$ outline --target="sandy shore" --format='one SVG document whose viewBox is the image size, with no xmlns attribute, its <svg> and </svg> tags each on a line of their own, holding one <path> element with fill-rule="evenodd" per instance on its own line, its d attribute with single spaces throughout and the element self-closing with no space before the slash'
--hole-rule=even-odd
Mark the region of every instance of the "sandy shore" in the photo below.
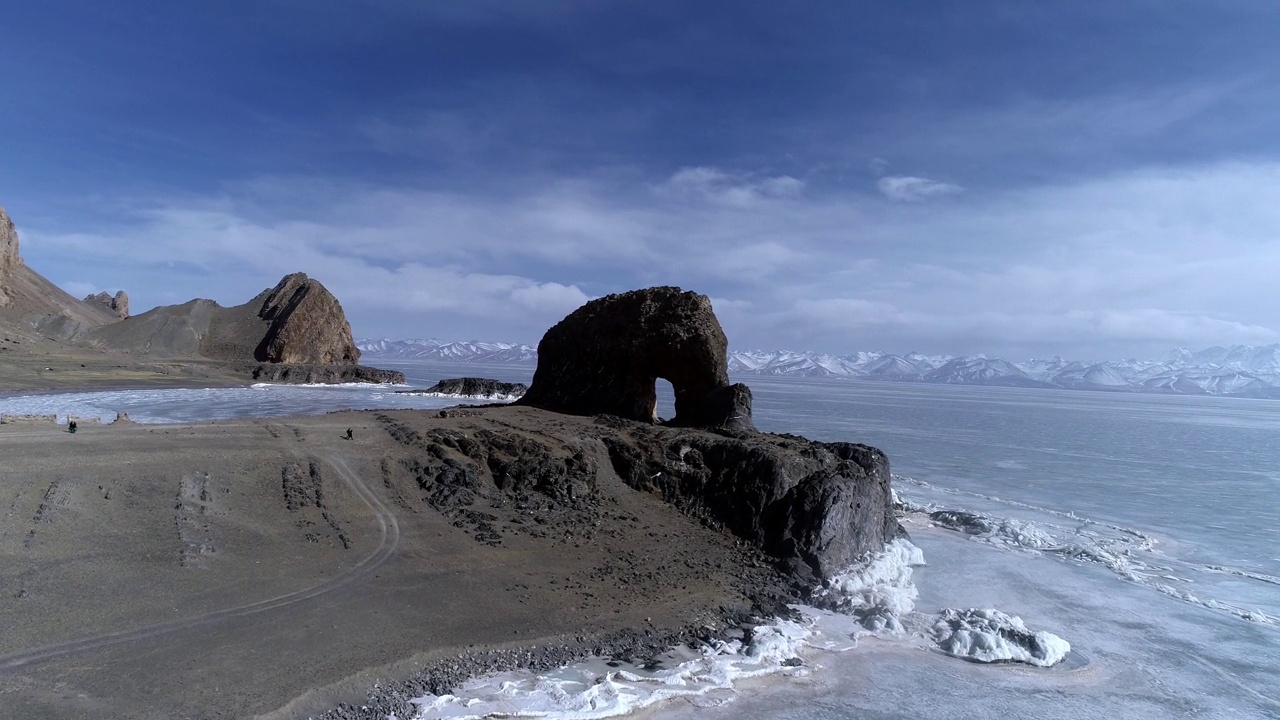
<svg viewBox="0 0 1280 720">
<path fill-rule="evenodd" d="M 404 433 L 449 428 L 573 440 L 592 421 L 528 409 L 500 408 L 443 418 L 428 412 L 346 412 L 323 416 L 159 426 L 86 424 L 75 436 L 53 426 L 0 426 L 0 629 L 0 705 L 6 718 L 310 717 L 343 703 L 362 704 L 376 684 L 389 704 L 426 687 L 438 689 L 484 668 L 557 664 L 589 652 L 628 656 L 715 628 L 764 604 L 776 607 L 781 581 L 762 559 L 729 536 L 688 519 L 657 498 L 628 488 L 602 461 L 591 500 L 580 512 L 556 515 L 502 508 L 478 526 L 434 510 L 410 468 L 416 450 L 404 444 Z"/>
</svg>

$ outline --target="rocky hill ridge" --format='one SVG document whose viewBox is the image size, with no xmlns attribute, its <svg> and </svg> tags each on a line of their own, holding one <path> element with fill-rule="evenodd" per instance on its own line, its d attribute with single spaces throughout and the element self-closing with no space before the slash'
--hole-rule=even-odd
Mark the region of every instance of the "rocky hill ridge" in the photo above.
<svg viewBox="0 0 1280 720">
<path fill-rule="evenodd" d="M 6 311 L 9 319 L 21 318 L 46 334 L 66 339 L 76 335 L 81 329 L 109 323 L 119 319 L 118 315 L 96 302 L 84 302 L 77 300 L 26 265 L 20 254 L 19 237 L 12 219 L 4 209 L 0 207 L 0 310 Z"/>
<path fill-rule="evenodd" d="M 358 366 L 360 355 L 341 304 L 321 283 L 302 273 L 292 273 L 245 304 L 225 308 L 213 300 L 197 299 L 178 305 L 159 307 L 132 317 L 126 292 L 92 294 L 79 301 L 27 266 L 20 257 L 18 233 L 8 213 L 0 207 L 0 330 L 4 330 L 6 361 L 27 377 L 59 366 L 87 368 L 84 359 L 100 364 L 129 357 L 170 375 L 199 367 L 198 376 L 205 379 L 209 372 L 283 382 L 404 382 L 403 374 Z M 85 370 L 99 382 L 110 382 L 111 372 Z M 75 378 L 64 373 L 48 381 L 62 387 Z M 137 374 L 138 369 L 116 361 L 115 369 Z M 18 384 L 33 381 L 10 379 Z"/>
</svg>

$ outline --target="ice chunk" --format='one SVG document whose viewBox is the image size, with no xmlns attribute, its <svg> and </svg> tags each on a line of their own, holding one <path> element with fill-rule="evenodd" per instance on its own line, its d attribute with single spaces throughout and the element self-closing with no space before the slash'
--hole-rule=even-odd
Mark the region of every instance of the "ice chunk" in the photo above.
<svg viewBox="0 0 1280 720">
<path fill-rule="evenodd" d="M 1020 662 L 1042 667 L 1049 667 L 1061 661 L 1071 651 L 1069 642 L 1049 632 L 1029 630 L 1020 618 L 994 609 L 949 609 L 943 610 L 933 627 L 933 636 L 939 647 L 948 654 L 981 662 Z"/>
</svg>

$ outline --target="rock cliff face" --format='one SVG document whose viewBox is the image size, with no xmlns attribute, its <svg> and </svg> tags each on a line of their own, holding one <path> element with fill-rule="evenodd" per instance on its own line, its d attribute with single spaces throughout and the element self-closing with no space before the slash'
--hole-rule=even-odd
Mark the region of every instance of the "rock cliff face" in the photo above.
<svg viewBox="0 0 1280 720">
<path fill-rule="evenodd" d="M 103 307 L 121 319 L 129 317 L 128 295 L 123 291 L 119 291 L 114 296 L 110 295 L 106 292 L 101 292 L 94 295 L 89 295 L 84 298 L 84 303 Z"/>
<path fill-rule="evenodd" d="M 5 210 L 0 207 L 0 307 L 7 307 L 13 302 L 6 291 L 7 282 L 12 269 L 21 262 L 18 250 L 18 238 L 14 224 Z"/>
<path fill-rule="evenodd" d="M 265 336 L 254 353 L 256 360 L 274 363 L 297 364 L 354 364 L 359 362 L 360 352 L 355 344 L 348 321 L 337 299 L 321 284 L 302 273 L 294 273 L 282 279 L 263 301 L 257 316 L 270 323 Z"/>
<path fill-rule="evenodd" d="M 892 511 L 889 461 L 881 450 L 857 443 L 817 443 L 798 437 L 758 433 L 720 434 L 705 431 L 612 423 L 622 432 L 602 435 L 615 472 L 634 488 L 655 493 L 691 514 L 720 525 L 784 562 L 789 573 L 810 585 L 844 570 L 861 554 L 879 549 L 901 531 Z"/>
<path fill-rule="evenodd" d="M 709 298 L 674 287 L 658 287 L 607 296 L 591 301 L 548 330 L 538 346 L 538 364 L 530 389 L 519 403 L 565 413 L 584 415 L 607 414 L 634 420 L 656 422 L 656 378 L 670 381 L 675 395 L 675 425 L 751 429 L 750 392 L 745 386 L 729 384 L 727 370 L 727 340 L 713 312 Z"/>
</svg>

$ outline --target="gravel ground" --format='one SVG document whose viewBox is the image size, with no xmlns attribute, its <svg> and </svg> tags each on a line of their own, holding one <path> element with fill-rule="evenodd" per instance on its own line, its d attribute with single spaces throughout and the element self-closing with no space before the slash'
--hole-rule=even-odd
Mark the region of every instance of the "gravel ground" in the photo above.
<svg viewBox="0 0 1280 720">
<path fill-rule="evenodd" d="M 524 408 L 434 412 L 411 411 L 232 421 L 185 426 L 85 426 L 73 437 L 51 426 L 0 426 L 0 713 L 12 719 L 95 716 L 116 718 L 375 717 L 406 710 L 407 699 L 494 670 L 555 667 L 591 654 L 635 660 L 782 609 L 792 590 L 765 558 L 727 534 L 679 514 L 659 498 L 630 489 L 612 472 L 600 443 L 586 438 L 591 421 Z M 484 437 L 483 453 L 468 443 Z"/>
</svg>

